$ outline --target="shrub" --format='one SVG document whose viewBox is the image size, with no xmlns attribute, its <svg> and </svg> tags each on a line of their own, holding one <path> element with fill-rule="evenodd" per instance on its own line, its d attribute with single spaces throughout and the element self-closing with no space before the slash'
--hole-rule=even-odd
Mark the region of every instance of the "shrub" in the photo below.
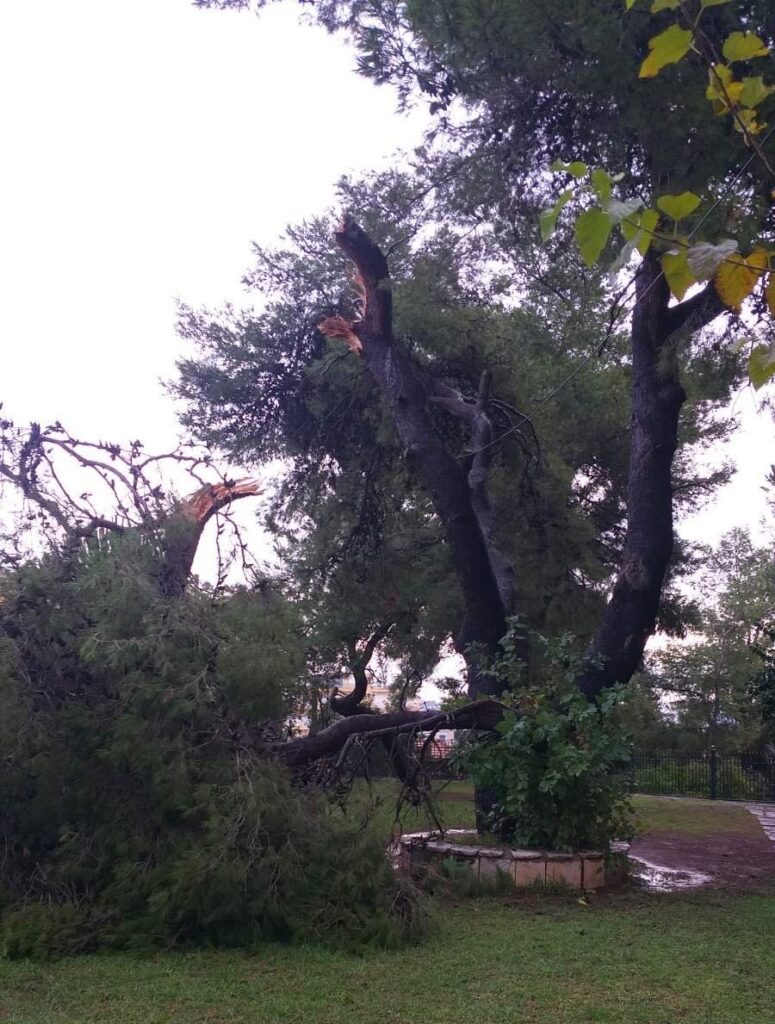
<svg viewBox="0 0 775 1024">
<path fill-rule="evenodd" d="M 579 691 L 574 682 L 576 663 L 569 637 L 550 645 L 545 640 L 544 679 L 540 685 L 521 683 L 521 667 L 513 655 L 513 633 L 507 638 L 502 659 L 492 667 L 504 684 L 504 700 L 510 707 L 497 729 L 497 735 L 473 739 L 457 753 L 457 762 L 477 786 L 494 794 L 495 804 L 488 825 L 504 839 L 518 846 L 564 851 L 583 849 L 606 849 L 612 838 L 625 839 L 632 833 L 629 793 L 630 781 L 625 769 L 630 759 L 630 743 L 617 721 L 616 709 L 624 697 L 621 688 L 610 689 L 592 704 Z"/>
</svg>

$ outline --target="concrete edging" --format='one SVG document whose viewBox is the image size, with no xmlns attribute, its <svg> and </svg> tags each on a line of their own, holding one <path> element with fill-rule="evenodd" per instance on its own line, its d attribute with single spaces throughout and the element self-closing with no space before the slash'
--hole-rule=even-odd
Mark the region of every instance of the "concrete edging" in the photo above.
<svg viewBox="0 0 775 1024">
<path fill-rule="evenodd" d="M 508 849 L 446 842 L 445 835 L 471 836 L 474 841 L 478 833 L 468 829 L 451 829 L 444 832 L 422 832 L 403 835 L 396 840 L 398 865 L 411 873 L 418 873 L 430 863 L 450 859 L 458 863 L 467 864 L 479 880 L 495 880 L 499 874 L 508 876 L 517 888 L 546 885 L 556 885 L 575 890 L 594 890 L 606 885 L 620 884 L 627 877 L 629 843 L 613 843 L 609 852 L 595 851 L 581 851 L 577 853 L 559 853 L 543 850 Z"/>
</svg>

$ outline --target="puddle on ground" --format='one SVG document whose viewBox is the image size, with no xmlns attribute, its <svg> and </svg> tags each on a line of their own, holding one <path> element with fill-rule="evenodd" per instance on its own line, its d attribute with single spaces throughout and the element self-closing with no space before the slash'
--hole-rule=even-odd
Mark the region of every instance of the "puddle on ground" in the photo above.
<svg viewBox="0 0 775 1024">
<path fill-rule="evenodd" d="M 712 881 L 712 876 L 704 873 L 687 869 L 678 870 L 658 865 L 636 856 L 630 854 L 631 876 L 651 891 L 665 893 L 690 889 L 702 886 Z"/>
</svg>

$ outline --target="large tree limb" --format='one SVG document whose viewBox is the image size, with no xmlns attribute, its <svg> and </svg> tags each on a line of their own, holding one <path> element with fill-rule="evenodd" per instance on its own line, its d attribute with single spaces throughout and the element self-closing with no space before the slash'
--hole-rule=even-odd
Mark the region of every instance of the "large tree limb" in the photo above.
<svg viewBox="0 0 775 1024">
<path fill-rule="evenodd" d="M 669 309 L 669 289 L 656 259 L 647 255 L 637 271 L 635 308 L 632 323 L 632 408 L 629 474 L 627 496 L 627 526 L 621 566 L 600 624 L 587 651 L 584 667 L 578 679 L 579 687 L 592 699 L 606 686 L 628 682 L 641 660 L 647 639 L 654 632 L 661 591 L 673 548 L 672 463 L 677 446 L 679 414 L 686 396 L 679 379 L 673 334 L 687 326 L 692 316 L 701 316 L 715 305 L 708 296 L 695 304 Z"/>
<path fill-rule="evenodd" d="M 291 769 L 298 769 L 315 761 L 337 756 L 348 741 L 355 736 L 373 739 L 396 737 L 406 733 L 429 731 L 440 727 L 470 729 L 493 730 L 507 709 L 505 705 L 496 700 L 482 699 L 448 712 L 410 711 L 406 710 L 375 715 L 365 714 L 343 718 L 319 732 L 275 745 L 272 750 L 278 758 Z"/>
<path fill-rule="evenodd" d="M 331 697 L 331 706 L 334 711 L 345 716 L 358 713 L 359 707 L 367 696 L 368 688 L 368 682 L 367 669 L 377 647 L 387 636 L 395 623 L 391 621 L 383 624 L 371 636 L 366 643 L 362 651 L 358 651 L 354 640 L 348 641 L 349 666 L 353 675 L 354 685 L 352 690 L 343 694 L 336 692 Z"/>
<path fill-rule="evenodd" d="M 494 654 L 505 631 L 511 596 L 498 580 L 500 565 L 492 539 L 482 527 L 468 475 L 470 469 L 449 452 L 437 434 L 428 408 L 434 396 L 452 400 L 452 393 L 438 394 L 435 383 L 394 339 L 390 274 L 386 257 L 369 236 L 348 216 L 335 236 L 338 244 L 354 263 L 364 299 L 363 320 L 347 325 L 347 330 L 358 340 L 364 361 L 375 380 L 392 415 L 398 433 L 416 469 L 431 496 L 436 511 L 444 527 L 453 563 L 462 591 L 466 618 L 456 637 L 456 646 L 463 654 L 473 643 Z M 319 326 L 323 333 L 341 333 L 340 317 L 335 324 L 330 318 Z M 476 678 L 471 690 L 487 692 L 486 681 Z"/>
</svg>

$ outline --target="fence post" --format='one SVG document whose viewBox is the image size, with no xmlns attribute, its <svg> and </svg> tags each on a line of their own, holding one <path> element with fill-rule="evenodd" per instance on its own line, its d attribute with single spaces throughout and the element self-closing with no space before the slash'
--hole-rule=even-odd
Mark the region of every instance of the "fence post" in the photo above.
<svg viewBox="0 0 775 1024">
<path fill-rule="evenodd" d="M 718 771 L 719 767 L 718 758 L 718 754 L 715 745 L 711 745 L 709 753 L 709 779 L 710 799 L 714 800 L 718 798 Z"/>
</svg>

